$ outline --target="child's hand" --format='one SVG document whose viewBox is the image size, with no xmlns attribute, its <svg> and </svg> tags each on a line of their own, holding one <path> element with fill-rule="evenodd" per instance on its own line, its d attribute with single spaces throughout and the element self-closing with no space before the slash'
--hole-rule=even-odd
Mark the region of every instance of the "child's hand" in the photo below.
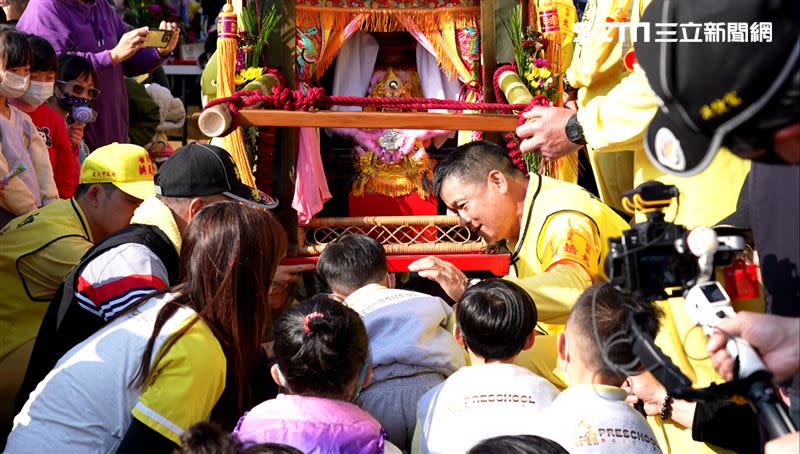
<svg viewBox="0 0 800 454">
<path fill-rule="evenodd" d="M 85 124 L 81 123 L 75 123 L 68 126 L 68 134 L 70 142 L 73 146 L 78 146 L 83 139 L 84 134 Z"/>
</svg>

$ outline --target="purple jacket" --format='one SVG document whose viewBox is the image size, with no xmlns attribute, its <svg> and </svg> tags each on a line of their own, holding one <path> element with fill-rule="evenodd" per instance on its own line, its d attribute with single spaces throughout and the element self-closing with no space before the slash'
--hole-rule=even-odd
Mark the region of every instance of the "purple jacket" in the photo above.
<svg viewBox="0 0 800 454">
<path fill-rule="evenodd" d="M 128 100 L 123 75 L 133 76 L 150 72 L 163 62 L 155 48 L 142 48 L 129 60 L 119 65 L 112 65 L 109 50 L 114 48 L 123 34 L 128 31 L 128 27 L 107 0 L 95 0 L 91 3 L 78 0 L 31 0 L 17 25 L 19 30 L 45 38 L 52 44 L 58 54 L 73 53 L 89 59 L 93 64 L 98 76 L 95 87 L 102 91 L 95 104 L 98 115 L 97 121 L 86 128 L 86 142 L 92 150 L 113 142 L 128 142 Z"/>
<path fill-rule="evenodd" d="M 295 447 L 307 454 L 319 453 L 380 454 L 384 452 L 384 443 L 385 433 L 377 420 L 354 404 L 337 400 L 313 397 L 279 394 L 275 399 L 263 402 L 244 415 L 240 420 L 234 432 L 246 445 L 261 443 L 280 443 Z"/>
</svg>

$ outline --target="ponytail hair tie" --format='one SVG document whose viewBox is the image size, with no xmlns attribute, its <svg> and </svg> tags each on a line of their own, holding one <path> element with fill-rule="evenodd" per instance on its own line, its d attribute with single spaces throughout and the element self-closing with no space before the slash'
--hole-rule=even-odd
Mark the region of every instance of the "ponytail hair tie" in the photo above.
<svg viewBox="0 0 800 454">
<path fill-rule="evenodd" d="M 311 329 L 310 328 L 309 323 L 311 319 L 320 317 L 324 317 L 324 314 L 320 312 L 314 312 L 307 314 L 304 318 L 304 330 L 306 334 L 310 334 L 311 333 Z"/>
</svg>

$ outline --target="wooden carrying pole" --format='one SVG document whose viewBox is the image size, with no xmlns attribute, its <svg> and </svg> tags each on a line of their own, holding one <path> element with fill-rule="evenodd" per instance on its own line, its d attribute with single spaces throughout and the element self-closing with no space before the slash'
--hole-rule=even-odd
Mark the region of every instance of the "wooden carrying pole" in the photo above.
<svg viewBox="0 0 800 454">
<path fill-rule="evenodd" d="M 516 130 L 518 117 L 510 115 L 488 114 L 431 113 L 421 112 L 366 112 L 344 111 L 319 111 L 315 112 L 260 109 L 250 110 L 239 110 L 240 125 L 250 126 L 299 127 L 330 127 L 361 128 L 366 129 L 378 127 L 383 128 L 411 129 L 466 130 L 506 132 Z M 209 130 L 223 131 L 229 126 L 230 114 L 227 107 L 221 104 L 208 109 L 200 114 L 198 121 L 202 130 Z M 207 122 L 214 125 L 207 128 L 203 127 Z M 219 120 L 227 123 L 224 125 L 216 125 Z"/>
</svg>

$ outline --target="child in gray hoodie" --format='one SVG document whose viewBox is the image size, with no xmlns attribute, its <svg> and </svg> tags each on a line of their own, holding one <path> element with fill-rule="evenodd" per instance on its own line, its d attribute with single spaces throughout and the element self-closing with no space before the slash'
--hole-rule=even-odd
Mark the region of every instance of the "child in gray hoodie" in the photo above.
<svg viewBox="0 0 800 454">
<path fill-rule="evenodd" d="M 401 449 L 409 449 L 415 428 L 417 403 L 421 396 L 465 364 L 464 352 L 446 328 L 452 312 L 449 306 L 440 298 L 416 292 L 389 288 L 388 266 L 383 246 L 371 237 L 360 234 L 346 234 L 329 244 L 318 258 L 317 271 L 335 296 L 361 315 L 368 332 L 373 371 L 372 382 L 361 394 L 359 401 L 361 406 L 379 420 L 389 433 L 389 440 Z"/>
</svg>

